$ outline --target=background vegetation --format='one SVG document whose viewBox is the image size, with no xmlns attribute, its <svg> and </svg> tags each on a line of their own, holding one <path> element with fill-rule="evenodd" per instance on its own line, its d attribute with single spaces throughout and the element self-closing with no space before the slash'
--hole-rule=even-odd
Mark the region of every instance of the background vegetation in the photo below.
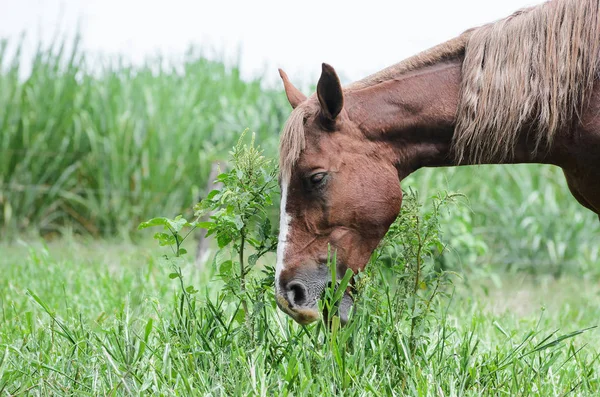
<svg viewBox="0 0 600 397">
<path fill-rule="evenodd" d="M 0 64 L 4 65 L 0 73 L 0 237 L 31 232 L 44 235 L 59 232 L 67 226 L 77 232 L 100 236 L 132 233 L 140 222 L 153 214 L 178 213 L 194 205 L 205 188 L 211 161 L 222 160 L 245 128 L 251 128 L 274 156 L 276 149 L 278 131 L 286 112 L 280 92 L 265 90 L 259 81 L 241 81 L 237 67 L 227 68 L 221 63 L 207 60 L 191 51 L 177 68 L 158 59 L 140 67 L 131 67 L 119 61 L 100 66 L 91 64 L 75 43 L 67 53 L 64 43 L 51 48 L 39 49 L 32 62 L 31 75 L 19 79 L 22 60 L 18 54 L 8 57 L 8 42 L 0 44 Z"/>
<path fill-rule="evenodd" d="M 202 57 L 191 50 L 181 65 L 169 66 L 163 59 L 156 59 L 138 68 L 119 61 L 96 64 L 74 43 L 58 43 L 50 48 L 39 48 L 32 61 L 32 74 L 20 78 L 22 62 L 17 43 L 1 41 L 0 49 L 0 239 L 23 235 L 63 235 L 66 229 L 94 236 L 131 236 L 140 222 L 157 214 L 176 214 L 188 211 L 204 192 L 211 162 L 226 159 L 226 153 L 246 127 L 255 132 L 268 157 L 276 157 L 278 133 L 290 109 L 281 90 L 264 89 L 260 80 L 247 82 L 240 79 L 239 70 Z M 468 205 L 445 217 L 446 231 L 455 256 L 447 255 L 446 264 L 477 267 L 493 264 L 539 272 L 592 271 L 600 261 L 598 238 L 600 224 L 595 216 L 580 206 L 570 195 L 560 171 L 552 166 L 487 166 L 440 170 L 421 170 L 402 184 L 405 189 L 411 186 L 417 189 L 423 201 L 441 190 L 462 192 L 468 199 Z"/>
<path fill-rule="evenodd" d="M 290 109 L 281 90 L 265 89 L 261 80 L 241 81 L 238 68 L 206 59 L 191 50 L 181 65 L 171 66 L 160 58 L 138 67 L 117 60 L 99 65 L 74 45 L 38 49 L 31 73 L 24 76 L 17 43 L 0 43 L 0 332 L 0 395 L 50 395 L 231 394 L 462 395 L 595 395 L 599 391 L 598 362 L 600 355 L 597 326 L 600 270 L 600 223 L 595 215 L 579 205 L 570 195 L 560 170 L 549 166 L 490 166 L 420 170 L 402 183 L 408 193 L 403 213 L 358 283 L 357 308 L 350 326 L 326 331 L 325 323 L 300 328 L 274 307 L 271 252 L 276 232 L 277 197 L 272 168 L 280 128 Z M 212 231 L 221 249 L 203 273 L 184 254 L 148 245 L 149 235 L 136 229 L 141 222 L 162 215 L 162 225 L 180 213 L 192 220 L 192 207 L 204 193 L 212 161 L 221 160 L 227 170 L 237 162 L 226 155 L 246 128 L 254 131 L 265 155 L 250 183 L 232 172 L 221 176 L 237 200 L 213 193 L 198 209 L 213 210 L 216 217 L 199 225 Z M 265 181 L 272 184 L 262 201 L 248 200 L 246 193 Z M 428 235 L 426 250 L 415 250 L 415 234 Z M 167 229 L 157 236 L 166 245 L 176 242 Z M 336 290 L 330 290 L 323 304 L 335 299 Z M 193 241 L 183 246 L 193 252 Z"/>
</svg>

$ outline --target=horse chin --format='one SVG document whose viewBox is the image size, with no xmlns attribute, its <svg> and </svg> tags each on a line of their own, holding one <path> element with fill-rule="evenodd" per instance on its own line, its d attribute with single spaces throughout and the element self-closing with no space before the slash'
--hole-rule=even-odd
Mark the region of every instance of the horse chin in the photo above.
<svg viewBox="0 0 600 397">
<path fill-rule="evenodd" d="M 323 314 L 318 312 L 316 302 L 314 307 L 308 307 L 298 308 L 293 311 L 289 309 L 288 303 L 285 299 L 278 297 L 277 300 L 278 306 L 296 322 L 302 325 L 307 325 L 324 318 L 327 323 L 329 317 L 326 309 L 323 310 Z M 338 307 L 335 316 L 339 317 L 342 326 L 346 325 L 349 319 L 350 312 L 353 306 L 353 297 L 346 291 L 338 304 Z"/>
</svg>

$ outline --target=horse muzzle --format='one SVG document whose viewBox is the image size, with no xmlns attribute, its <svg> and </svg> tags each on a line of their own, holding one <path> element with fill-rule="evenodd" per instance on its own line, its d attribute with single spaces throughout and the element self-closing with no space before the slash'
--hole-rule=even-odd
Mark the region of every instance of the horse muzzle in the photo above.
<svg viewBox="0 0 600 397">
<path fill-rule="evenodd" d="M 322 314 L 319 309 L 319 301 L 323 296 L 325 290 L 330 282 L 330 273 L 326 266 L 322 266 L 324 267 L 309 273 L 305 272 L 299 274 L 285 282 L 277 283 L 276 288 L 276 302 L 279 308 L 300 324 L 306 325 L 319 320 Z M 348 320 L 348 316 L 353 303 L 352 297 L 346 291 L 338 305 L 338 316 L 344 325 Z"/>
</svg>

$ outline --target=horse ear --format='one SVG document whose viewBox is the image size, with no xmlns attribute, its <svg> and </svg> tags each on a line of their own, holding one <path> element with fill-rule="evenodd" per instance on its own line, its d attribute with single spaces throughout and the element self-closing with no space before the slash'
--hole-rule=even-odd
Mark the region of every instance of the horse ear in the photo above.
<svg viewBox="0 0 600 397">
<path fill-rule="evenodd" d="M 291 106 L 295 109 L 300 103 L 304 102 L 308 98 L 304 94 L 297 89 L 290 81 L 286 73 L 281 69 L 279 69 L 279 73 L 281 78 L 282 78 L 286 95 Z"/>
<path fill-rule="evenodd" d="M 342 110 L 344 101 L 342 89 L 340 81 L 333 67 L 323 62 L 322 67 L 322 73 L 317 85 L 317 95 L 324 115 L 329 119 L 334 120 Z"/>
</svg>

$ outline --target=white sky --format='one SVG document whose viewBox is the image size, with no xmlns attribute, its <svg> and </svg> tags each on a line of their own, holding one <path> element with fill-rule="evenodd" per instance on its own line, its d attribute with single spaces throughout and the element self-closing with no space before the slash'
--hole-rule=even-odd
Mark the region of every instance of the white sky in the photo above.
<svg viewBox="0 0 600 397">
<path fill-rule="evenodd" d="M 56 32 L 72 34 L 79 27 L 83 37 L 83 47 L 93 54 L 108 55 L 120 54 L 133 62 L 141 62 L 146 58 L 159 53 L 175 59 L 192 45 L 213 54 L 218 53 L 233 61 L 240 54 L 244 76 L 264 75 L 268 81 L 277 81 L 277 67 L 283 67 L 299 85 L 316 83 L 322 62 L 328 62 L 336 68 L 345 82 L 356 80 L 452 37 L 471 27 L 504 17 L 520 8 L 542 2 L 538 0 L 380 0 L 357 1 L 295 0 L 249 0 L 243 1 L 221 0 L 175 0 L 163 1 L 141 0 L 0 0 L 0 37 L 16 40 L 22 32 L 27 32 L 27 52 L 32 51 L 39 37 L 50 42 Z"/>
</svg>

